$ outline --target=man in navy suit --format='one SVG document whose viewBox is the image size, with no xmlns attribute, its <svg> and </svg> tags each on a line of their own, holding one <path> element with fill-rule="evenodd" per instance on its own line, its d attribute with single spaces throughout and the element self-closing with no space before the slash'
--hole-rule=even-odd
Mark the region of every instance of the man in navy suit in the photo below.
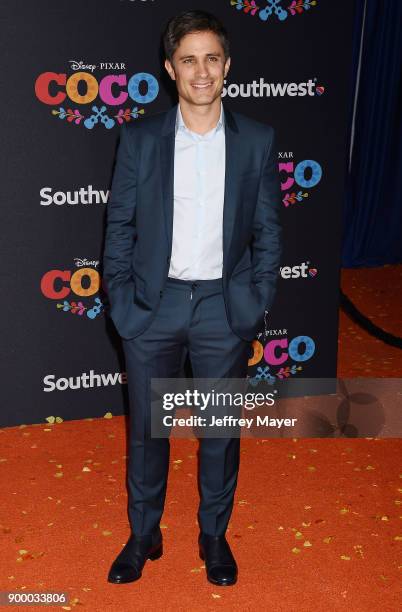
<svg viewBox="0 0 402 612">
<path fill-rule="evenodd" d="M 253 339 L 263 325 L 265 310 L 269 310 L 273 302 L 281 252 L 281 228 L 279 222 L 280 189 L 274 128 L 228 110 L 222 103 L 221 94 L 230 63 L 228 36 L 222 24 L 211 14 L 199 10 L 184 12 L 170 20 L 164 33 L 165 67 L 177 87 L 179 103 L 171 110 L 123 125 L 109 201 L 104 260 L 104 272 L 111 308 L 111 316 L 123 342 L 128 377 L 130 404 L 130 437 L 128 479 L 130 538 L 109 571 L 108 580 L 115 583 L 131 582 L 140 578 L 146 560 L 162 556 L 162 535 L 159 526 L 164 507 L 169 463 L 169 439 L 150 437 L 150 378 L 174 378 L 180 375 L 185 357 L 189 355 L 194 378 L 245 378 Z M 232 510 L 239 466 L 240 438 L 203 438 L 200 442 L 199 552 L 205 562 L 208 580 L 217 585 L 231 585 L 237 581 L 237 565 L 225 536 Z"/>
</svg>

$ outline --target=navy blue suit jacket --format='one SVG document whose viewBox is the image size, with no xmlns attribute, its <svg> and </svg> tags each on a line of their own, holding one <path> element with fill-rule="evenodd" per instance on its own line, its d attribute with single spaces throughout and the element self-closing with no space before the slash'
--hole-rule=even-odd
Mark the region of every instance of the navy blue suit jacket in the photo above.
<svg viewBox="0 0 402 612">
<path fill-rule="evenodd" d="M 121 125 L 120 140 L 109 200 L 103 266 L 103 272 L 110 303 L 110 314 L 121 337 L 131 339 L 146 330 L 156 313 L 168 275 L 172 243 L 175 127 L 177 105 L 167 111 Z M 279 213 L 281 197 L 274 128 L 232 111 L 224 106 L 226 155 L 223 230 L 223 289 L 228 320 L 233 332 L 243 339 L 251 341 L 263 326 L 265 309 L 269 310 L 274 298 L 281 254 L 281 231 Z"/>
</svg>

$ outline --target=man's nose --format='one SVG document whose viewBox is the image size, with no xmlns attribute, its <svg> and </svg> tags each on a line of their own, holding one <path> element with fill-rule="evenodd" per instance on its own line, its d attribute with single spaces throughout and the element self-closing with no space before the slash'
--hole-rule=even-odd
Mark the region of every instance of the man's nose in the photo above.
<svg viewBox="0 0 402 612">
<path fill-rule="evenodd" d="M 208 68 L 208 64 L 201 62 L 197 64 L 196 69 L 196 75 L 199 77 L 203 77 L 203 78 L 207 77 L 209 73 Z"/>
</svg>

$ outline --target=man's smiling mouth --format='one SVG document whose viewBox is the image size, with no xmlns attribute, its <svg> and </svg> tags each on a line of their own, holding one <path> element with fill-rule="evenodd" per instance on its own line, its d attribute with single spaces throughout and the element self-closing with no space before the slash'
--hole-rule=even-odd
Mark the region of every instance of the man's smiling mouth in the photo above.
<svg viewBox="0 0 402 612">
<path fill-rule="evenodd" d="M 197 89 L 205 89 L 213 84 L 211 83 L 213 82 L 210 82 L 206 83 L 193 83 L 192 86 Z"/>
</svg>

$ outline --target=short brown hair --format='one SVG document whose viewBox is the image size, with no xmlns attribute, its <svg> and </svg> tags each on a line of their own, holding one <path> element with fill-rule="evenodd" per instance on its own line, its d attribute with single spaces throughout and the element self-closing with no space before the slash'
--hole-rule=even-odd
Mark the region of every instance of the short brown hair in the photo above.
<svg viewBox="0 0 402 612">
<path fill-rule="evenodd" d="M 163 43 L 166 58 L 171 61 L 175 52 L 184 36 L 190 33 L 205 31 L 213 31 L 218 37 L 224 50 L 225 60 L 229 58 L 230 52 L 228 34 L 222 23 L 213 14 L 200 10 L 192 10 L 190 11 L 184 11 L 169 20 L 163 35 Z"/>
</svg>

